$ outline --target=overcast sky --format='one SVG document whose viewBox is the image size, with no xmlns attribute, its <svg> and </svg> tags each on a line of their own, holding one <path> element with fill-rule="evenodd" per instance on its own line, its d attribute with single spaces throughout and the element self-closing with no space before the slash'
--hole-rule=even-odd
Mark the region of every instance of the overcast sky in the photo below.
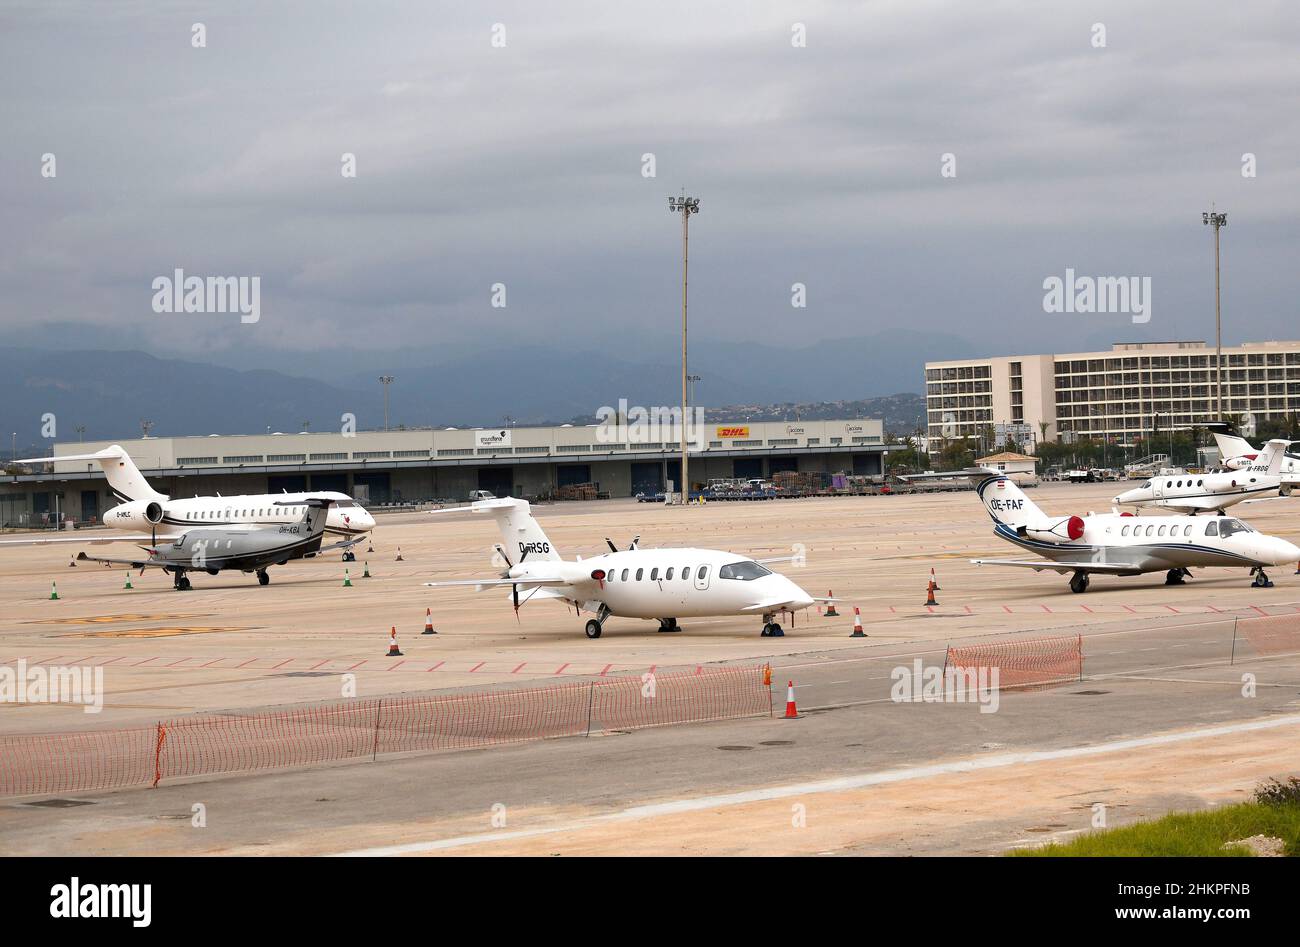
<svg viewBox="0 0 1300 947">
<path fill-rule="evenodd" d="M 680 300 L 680 227 L 665 199 L 684 186 L 703 203 L 692 223 L 692 328 L 703 340 L 736 334 L 784 346 L 905 327 L 961 335 L 985 353 L 1065 351 L 1112 338 L 1213 338 L 1212 240 L 1199 215 L 1213 202 L 1226 211 L 1224 297 L 1227 339 L 1296 338 L 1300 241 L 1300 20 L 1289 2 L 1038 3 L 476 2 L 263 3 L 11 3 L 0 9 L 0 330 L 21 340 L 48 323 L 87 324 L 86 333 L 47 339 L 53 346 L 106 341 L 193 355 L 549 338 L 564 345 L 643 334 L 675 338 Z M 1135 328 L 1129 316 L 1044 314 L 1042 280 L 1067 268 L 1097 276 L 1151 276 L 1152 322 Z M 235 315 L 153 313 L 151 282 L 178 267 L 193 275 L 261 276 L 261 322 L 244 326 Z M 807 284 L 807 310 L 790 307 L 791 283 Z M 507 285 L 507 308 L 490 307 L 491 285 Z M 340 175 L 342 153 L 356 154 L 357 177 Z M 956 178 L 940 176 L 942 154 L 955 154 Z M 57 177 L 41 177 L 43 154 L 56 155 Z M 192 47 L 193 23 L 206 25 L 206 48 Z M 1256 154 L 1257 177 L 1241 175 L 1245 152 Z M 806 48 L 791 45 L 794 24 L 806 25 Z M 657 177 L 643 177 L 643 154 L 654 154 Z M 492 46 L 494 24 L 505 25 L 505 48 Z M 1095 23 L 1105 24 L 1105 48 L 1093 48 Z"/>
</svg>

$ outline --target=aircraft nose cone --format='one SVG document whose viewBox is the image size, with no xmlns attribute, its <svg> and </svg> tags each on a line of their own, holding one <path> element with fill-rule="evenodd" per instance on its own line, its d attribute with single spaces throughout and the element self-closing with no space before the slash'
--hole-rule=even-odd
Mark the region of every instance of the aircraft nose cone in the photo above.
<svg viewBox="0 0 1300 947">
<path fill-rule="evenodd" d="M 1300 567 L 1300 548 L 1288 541 L 1276 538 L 1274 546 L 1274 556 L 1271 561 L 1276 565 L 1282 565 L 1296 562 Z"/>
</svg>

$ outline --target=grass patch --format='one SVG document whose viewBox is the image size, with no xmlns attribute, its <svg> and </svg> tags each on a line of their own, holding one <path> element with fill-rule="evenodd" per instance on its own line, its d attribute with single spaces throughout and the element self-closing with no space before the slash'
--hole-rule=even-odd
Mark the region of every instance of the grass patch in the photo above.
<svg viewBox="0 0 1300 947">
<path fill-rule="evenodd" d="M 1121 857 L 1166 856 L 1217 857 L 1250 856 L 1250 851 L 1241 846 L 1224 847 L 1225 843 L 1259 835 L 1283 839 L 1285 856 L 1300 857 L 1300 801 L 1292 801 L 1282 792 L 1283 802 L 1246 802 L 1195 813 L 1176 813 L 1156 820 L 1119 828 L 1096 831 L 1063 843 L 1053 843 L 1042 847 L 1012 850 L 1011 856 Z M 1263 789 L 1255 797 L 1263 798 Z"/>
</svg>

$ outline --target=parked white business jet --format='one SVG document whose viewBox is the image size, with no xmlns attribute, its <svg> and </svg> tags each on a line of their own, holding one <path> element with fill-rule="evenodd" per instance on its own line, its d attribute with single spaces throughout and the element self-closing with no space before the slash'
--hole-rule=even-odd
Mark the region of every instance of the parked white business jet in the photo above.
<svg viewBox="0 0 1300 947">
<path fill-rule="evenodd" d="M 1216 511 L 1222 515 L 1228 506 L 1261 498 L 1269 498 L 1280 491 L 1290 494 L 1290 486 L 1284 484 L 1281 471 L 1289 441 L 1284 439 L 1269 440 L 1250 467 L 1220 473 L 1165 475 L 1151 478 L 1138 487 L 1126 491 L 1113 498 L 1118 505 L 1155 506 L 1194 514 L 1199 511 Z"/>
<path fill-rule="evenodd" d="M 620 551 L 607 539 L 611 552 L 578 561 L 563 561 L 531 513 L 528 501 L 505 498 L 482 501 L 437 513 L 468 511 L 493 515 L 505 543 L 496 547 L 508 566 L 499 577 L 424 583 L 430 587 L 472 586 L 477 589 L 510 586 L 516 610 L 520 605 L 520 589 L 525 590 L 524 603 L 535 598 L 555 599 L 597 616 L 584 626 L 587 638 L 600 638 L 604 622 L 611 616 L 658 620 L 660 632 L 679 632 L 678 617 L 762 615 L 762 636 L 781 636 L 785 633 L 775 619 L 782 613 L 792 614 L 825 599 L 814 598 L 789 579 L 764 567 L 763 562 L 785 561 L 791 558 L 756 560 L 725 551 L 687 548 L 639 549 L 635 540 L 628 550 Z"/>
<path fill-rule="evenodd" d="M 979 496 L 995 524 L 996 536 L 1044 558 L 1035 560 L 973 559 L 973 564 L 1014 566 L 1072 574 L 1069 588 L 1078 594 L 1087 590 L 1091 574 L 1130 575 L 1166 571 L 1166 585 L 1182 584 L 1191 567 L 1249 567 L 1256 587 L 1272 586 L 1263 568 L 1300 561 L 1300 548 L 1286 540 L 1260 533 L 1236 518 L 1201 516 L 1137 516 L 1127 513 L 1050 516 L 1041 510 L 1002 472 L 984 467 L 965 471 L 975 484 Z"/>
<path fill-rule="evenodd" d="M 1262 451 L 1255 448 L 1245 439 L 1236 435 L 1213 432 L 1219 450 L 1222 466 L 1232 470 L 1246 469 L 1256 464 Z M 1300 481 L 1300 455 L 1286 452 L 1280 470 L 1284 483 L 1289 480 L 1294 483 Z"/>
<path fill-rule="evenodd" d="M 16 462 L 27 464 L 42 464 L 72 461 L 97 461 L 107 477 L 111 490 L 121 503 L 105 513 L 103 521 L 107 526 L 150 531 L 160 526 L 171 529 L 225 525 L 280 525 L 295 522 L 305 515 L 307 498 L 331 499 L 325 531 L 346 537 L 363 535 L 374 528 L 374 518 L 345 493 L 321 492 L 199 497 L 175 500 L 152 488 L 123 448 L 113 445 L 96 453 L 27 459 Z"/>
</svg>

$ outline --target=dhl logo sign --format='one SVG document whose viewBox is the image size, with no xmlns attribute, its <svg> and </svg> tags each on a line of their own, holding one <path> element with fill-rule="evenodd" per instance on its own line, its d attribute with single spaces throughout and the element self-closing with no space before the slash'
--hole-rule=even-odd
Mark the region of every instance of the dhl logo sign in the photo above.
<svg viewBox="0 0 1300 947">
<path fill-rule="evenodd" d="M 738 427 L 718 427 L 715 435 L 719 438 L 748 438 L 750 434 L 750 428 L 746 426 Z"/>
</svg>

